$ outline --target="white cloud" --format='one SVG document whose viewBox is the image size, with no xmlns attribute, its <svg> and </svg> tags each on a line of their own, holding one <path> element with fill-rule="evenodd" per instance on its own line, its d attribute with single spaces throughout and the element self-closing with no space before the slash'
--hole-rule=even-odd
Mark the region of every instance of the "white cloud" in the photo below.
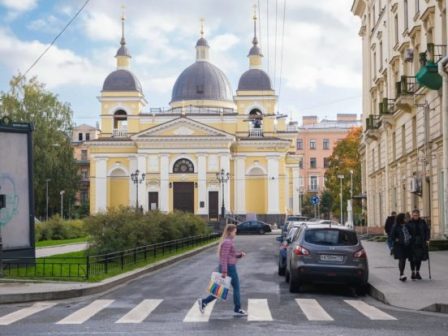
<svg viewBox="0 0 448 336">
<path fill-rule="evenodd" d="M 27 28 L 33 31 L 38 31 L 48 33 L 59 33 L 63 24 L 61 20 L 58 18 L 52 15 L 51 15 L 44 19 L 40 18 L 32 21 L 27 25 Z"/>
<path fill-rule="evenodd" d="M 240 40 L 236 35 L 227 33 L 228 34 L 224 34 L 213 37 L 209 42 L 213 49 L 217 51 L 226 51 L 230 49 L 236 45 Z"/>
<path fill-rule="evenodd" d="M 115 20 L 110 16 L 105 13 L 97 12 L 90 11 L 88 15 L 84 19 L 85 26 L 85 30 L 89 39 L 95 40 L 118 41 L 121 35 L 120 20 Z"/>
<path fill-rule="evenodd" d="M 37 4 L 37 0 L 0 0 L 0 4 L 9 9 L 15 11 L 19 12 L 28 11 L 34 8 Z"/>
</svg>

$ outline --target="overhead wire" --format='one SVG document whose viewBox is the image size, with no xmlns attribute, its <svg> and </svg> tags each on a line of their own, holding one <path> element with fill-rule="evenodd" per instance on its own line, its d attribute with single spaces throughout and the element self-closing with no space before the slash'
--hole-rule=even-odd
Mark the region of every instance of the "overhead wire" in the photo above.
<svg viewBox="0 0 448 336">
<path fill-rule="evenodd" d="M 275 5 L 275 31 L 274 50 L 274 74 L 273 78 L 274 80 L 274 84 L 273 86 L 275 90 L 276 84 L 276 79 L 277 61 L 277 41 L 278 23 L 278 0 L 276 0 Z"/>
<path fill-rule="evenodd" d="M 266 19 L 266 23 L 267 41 L 267 71 L 270 76 L 270 49 L 269 30 L 269 0 L 266 0 L 266 15 L 267 15 Z"/>
<path fill-rule="evenodd" d="M 284 41 L 285 29 L 286 9 L 286 0 L 284 0 L 283 7 L 282 37 L 281 41 L 280 58 L 280 66 L 279 77 L 278 98 L 278 108 L 281 112 L 280 105 L 282 97 L 281 95 L 282 81 L 283 60 L 284 50 Z M 291 116 L 289 116 L 290 118 L 291 120 Z"/>
</svg>

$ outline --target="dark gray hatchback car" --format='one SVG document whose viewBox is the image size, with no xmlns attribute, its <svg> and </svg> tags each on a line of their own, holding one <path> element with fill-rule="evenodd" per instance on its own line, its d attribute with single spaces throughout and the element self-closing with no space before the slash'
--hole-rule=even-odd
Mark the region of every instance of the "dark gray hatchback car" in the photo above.
<svg viewBox="0 0 448 336">
<path fill-rule="evenodd" d="M 287 249 L 287 255 L 285 281 L 289 284 L 289 288 L 290 292 L 298 292 L 304 283 L 329 283 L 344 284 L 354 286 L 360 294 L 365 292 L 367 286 L 368 276 L 368 263 L 366 253 L 355 231 L 340 225 L 315 224 L 313 225 L 302 225 L 297 231 Z"/>
</svg>

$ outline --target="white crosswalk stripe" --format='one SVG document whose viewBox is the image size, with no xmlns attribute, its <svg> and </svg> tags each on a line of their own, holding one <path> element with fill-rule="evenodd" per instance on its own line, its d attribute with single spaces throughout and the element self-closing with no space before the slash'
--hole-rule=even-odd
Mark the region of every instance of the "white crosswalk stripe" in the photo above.
<svg viewBox="0 0 448 336">
<path fill-rule="evenodd" d="M 13 323 L 23 319 L 37 313 L 52 307 L 56 305 L 58 303 L 50 302 L 36 302 L 36 303 L 29 307 L 24 308 L 6 315 L 2 317 L 0 317 L 0 325 L 9 325 Z"/>
<path fill-rule="evenodd" d="M 211 302 L 206 306 L 204 313 L 201 313 L 199 309 L 198 303 L 195 300 L 195 302 L 185 317 L 183 321 L 184 322 L 208 322 L 210 318 L 211 313 L 216 302 L 216 300 L 215 300 Z"/>
<path fill-rule="evenodd" d="M 333 321 L 333 319 L 320 305 L 315 299 L 296 299 L 296 301 L 299 306 L 309 321 Z"/>
<path fill-rule="evenodd" d="M 268 300 L 266 299 L 249 299 L 248 302 L 248 321 L 271 321 L 273 320 L 270 309 L 269 310 Z"/>
<path fill-rule="evenodd" d="M 384 312 L 373 306 L 369 305 L 366 303 L 362 301 L 354 300 L 343 300 L 347 303 L 362 314 L 371 320 L 396 320 L 396 318 Z"/>
<path fill-rule="evenodd" d="M 163 300 L 155 300 L 145 299 L 139 304 L 116 322 L 117 323 L 140 323 L 144 321 L 151 313 Z"/>
<path fill-rule="evenodd" d="M 111 304 L 114 300 L 96 300 L 87 306 L 76 311 L 70 315 L 63 319 L 57 322 L 56 324 L 82 324 L 97 313 Z"/>
</svg>

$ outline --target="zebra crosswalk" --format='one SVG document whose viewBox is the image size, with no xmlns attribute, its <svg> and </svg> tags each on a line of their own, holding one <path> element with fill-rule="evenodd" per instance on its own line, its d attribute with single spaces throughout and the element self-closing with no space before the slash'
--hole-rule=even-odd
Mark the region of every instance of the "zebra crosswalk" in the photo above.
<svg viewBox="0 0 448 336">
<path fill-rule="evenodd" d="M 102 311 L 111 308 L 120 302 L 110 299 L 99 299 L 91 302 L 85 306 L 76 310 L 60 320 L 49 322 L 59 325 L 78 325 L 86 322 Z M 133 308 L 113 322 L 123 324 L 151 323 L 151 315 L 164 305 L 164 299 L 145 299 L 136 304 Z M 297 298 L 295 300 L 297 311 L 292 313 L 303 314 L 304 318 L 309 321 L 317 321 L 328 322 L 335 321 L 335 317 L 331 316 L 331 312 L 327 311 L 325 305 L 321 305 L 317 299 Z M 38 302 L 29 306 L 7 314 L 0 317 L 0 325 L 10 325 L 14 323 L 26 323 L 26 319 L 36 314 L 41 314 L 45 311 L 54 308 L 59 304 L 55 302 Z M 269 299 L 249 298 L 247 302 L 248 322 L 263 322 L 276 321 L 275 317 L 276 309 L 273 310 L 269 303 Z M 397 318 L 361 300 L 342 300 L 341 304 L 345 305 L 349 308 L 359 312 L 359 316 L 363 316 L 370 320 L 388 320 L 392 321 L 397 320 Z M 194 300 L 191 305 L 186 307 L 188 311 L 182 320 L 178 321 L 185 323 L 206 323 L 213 319 L 214 312 L 216 301 L 211 302 L 202 314 L 199 310 L 198 302 Z M 171 306 L 167 304 L 166 307 Z"/>
</svg>

